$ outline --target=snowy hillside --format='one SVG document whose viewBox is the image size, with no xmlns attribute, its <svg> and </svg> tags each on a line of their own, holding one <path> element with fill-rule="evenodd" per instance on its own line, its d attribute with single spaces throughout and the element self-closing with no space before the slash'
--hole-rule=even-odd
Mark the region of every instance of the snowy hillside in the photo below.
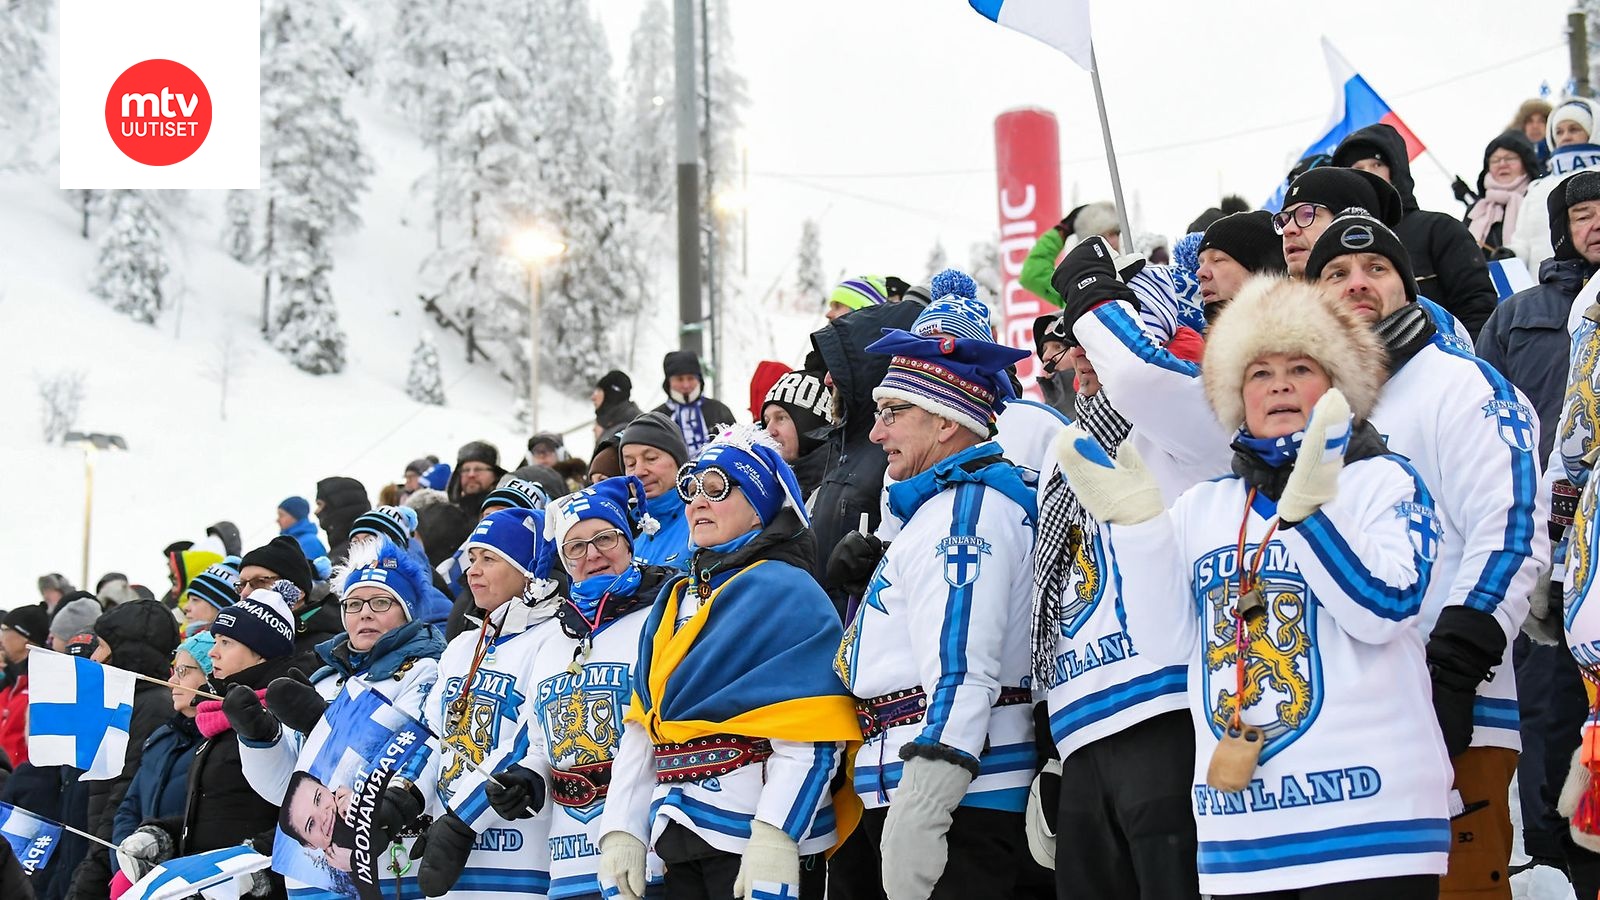
<svg viewBox="0 0 1600 900">
<path fill-rule="evenodd" d="M 115 568 L 159 590 L 166 586 L 160 551 L 171 540 L 199 538 L 208 523 L 224 517 L 239 524 L 248 546 L 272 536 L 275 504 L 291 493 L 312 497 L 319 477 L 356 476 L 374 492 L 413 458 L 431 452 L 449 460 L 465 441 L 484 437 L 519 458 L 525 439 L 510 415 L 513 388 L 482 364 L 468 368 L 459 336 L 439 332 L 420 306 L 417 264 L 433 245 L 426 204 L 410 191 L 426 162 L 406 125 L 371 105 L 356 105 L 376 173 L 360 207 L 365 226 L 334 244 L 334 293 L 348 338 L 348 367 L 341 375 L 316 377 L 297 371 L 259 337 L 260 272 L 231 260 L 220 248 L 222 195 L 191 192 L 182 211 L 169 211 L 169 249 L 179 306 L 153 327 L 129 321 L 87 291 L 95 248 L 77 234 L 78 218 L 51 173 L 0 178 L 0 381 L 0 457 L 12 475 L 0 545 L 7 548 L 0 572 L 0 608 L 37 598 L 32 580 L 48 570 L 79 579 L 85 469 L 81 451 L 42 444 L 34 377 L 73 368 L 85 372 L 87 392 L 78 428 L 125 435 L 130 451 L 97 455 L 91 578 Z M 429 407 L 409 401 L 403 390 L 411 351 L 423 331 L 436 334 L 449 406 Z M 570 428 L 590 418 L 587 400 L 546 393 L 541 402 L 544 427 Z M 222 419 L 219 371 L 230 369 L 226 419 Z M 575 447 L 587 447 L 588 433 L 578 432 Z"/>
</svg>

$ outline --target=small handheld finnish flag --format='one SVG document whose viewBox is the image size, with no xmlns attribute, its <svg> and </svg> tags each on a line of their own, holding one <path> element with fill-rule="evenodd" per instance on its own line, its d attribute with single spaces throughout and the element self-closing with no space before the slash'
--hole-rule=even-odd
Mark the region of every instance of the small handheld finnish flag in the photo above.
<svg viewBox="0 0 1600 900">
<path fill-rule="evenodd" d="M 157 866 L 136 882 L 122 896 L 122 900 L 178 900 L 198 894 L 209 900 L 236 900 L 249 891 L 251 873 L 267 867 L 270 859 L 244 846 L 235 846 L 171 860 Z"/>
<path fill-rule="evenodd" d="M 10 845 L 25 872 L 32 874 L 47 865 L 60 839 L 62 828 L 59 824 L 8 804 L 0 803 L 0 833 Z"/>
<path fill-rule="evenodd" d="M 131 673 L 89 660 L 36 648 L 29 655 L 30 684 L 28 748 L 31 762 L 39 766 L 62 765 L 85 770 L 80 780 L 103 780 L 119 776 L 124 770 L 136 677 Z"/>
</svg>

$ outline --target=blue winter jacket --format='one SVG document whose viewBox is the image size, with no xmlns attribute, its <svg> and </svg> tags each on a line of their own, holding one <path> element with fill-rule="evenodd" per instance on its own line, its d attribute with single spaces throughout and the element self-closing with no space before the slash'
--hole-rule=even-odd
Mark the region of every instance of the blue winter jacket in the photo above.
<svg viewBox="0 0 1600 900">
<path fill-rule="evenodd" d="M 684 571 L 688 570 L 691 553 L 689 530 L 685 505 L 674 489 L 670 490 L 646 502 L 646 509 L 659 525 L 659 530 L 650 535 L 641 534 L 634 540 L 634 557 L 644 563 Z"/>
<path fill-rule="evenodd" d="M 297 521 L 288 528 L 282 530 L 281 534 L 292 536 L 299 544 L 308 561 L 320 557 L 328 555 L 328 550 L 319 538 L 317 525 L 309 519 L 303 519 Z"/>
<path fill-rule="evenodd" d="M 193 718 L 176 714 L 171 720 L 157 728 L 146 741 L 141 751 L 139 763 L 113 821 L 113 842 L 119 843 L 146 821 L 183 815 L 185 811 L 189 772 L 201 739 Z M 117 864 L 113 853 L 112 866 L 115 873 Z"/>
<path fill-rule="evenodd" d="M 368 682 L 379 682 L 395 677 L 408 661 L 416 659 L 439 659 L 447 645 L 441 631 L 433 625 L 420 621 L 412 621 L 387 633 L 366 653 L 354 653 L 349 650 L 347 635 L 341 634 L 317 645 L 315 651 L 325 664 L 311 676 L 313 684 L 334 677 L 341 683 L 359 674 Z"/>
<path fill-rule="evenodd" d="M 1540 264 L 1540 283 L 1505 299 L 1488 319 L 1476 342 L 1475 353 L 1497 370 L 1530 399 L 1540 420 L 1539 459 L 1547 460 L 1554 443 L 1566 388 L 1568 354 L 1571 342 L 1566 323 L 1575 297 L 1596 267 L 1583 260 L 1547 260 Z"/>
</svg>

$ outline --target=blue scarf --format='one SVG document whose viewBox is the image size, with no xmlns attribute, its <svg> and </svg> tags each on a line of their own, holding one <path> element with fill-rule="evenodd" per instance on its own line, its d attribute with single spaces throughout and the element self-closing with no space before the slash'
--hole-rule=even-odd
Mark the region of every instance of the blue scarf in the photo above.
<svg viewBox="0 0 1600 900">
<path fill-rule="evenodd" d="M 1241 427 L 1235 435 L 1234 443 L 1236 447 L 1245 449 L 1271 468 L 1278 468 L 1292 463 L 1297 457 L 1305 433 L 1301 431 L 1276 438 L 1258 438 L 1251 435 L 1245 427 Z"/>
<path fill-rule="evenodd" d="M 889 486 L 888 491 L 890 513 L 906 523 L 922 504 L 950 486 L 962 483 L 979 483 L 997 490 L 1012 500 L 1025 511 L 1031 525 L 1036 515 L 1036 490 L 1023 482 L 1016 466 L 1007 462 L 992 463 L 970 473 L 962 466 L 974 460 L 1000 455 L 1002 451 L 998 444 L 988 441 L 974 446 L 943 460 L 916 476 Z"/>
<path fill-rule="evenodd" d="M 618 597 L 628 597 L 634 595 L 642 580 L 642 570 L 636 562 L 617 575 L 600 574 L 572 584 L 569 599 L 584 617 L 591 620 L 595 618 L 601 600 L 608 594 Z"/>
<path fill-rule="evenodd" d="M 671 416 L 685 440 L 690 458 L 696 457 L 709 441 L 708 428 L 702 411 L 703 397 L 699 397 L 688 403 L 679 403 L 673 399 L 669 399 L 667 404 L 671 412 Z"/>
</svg>

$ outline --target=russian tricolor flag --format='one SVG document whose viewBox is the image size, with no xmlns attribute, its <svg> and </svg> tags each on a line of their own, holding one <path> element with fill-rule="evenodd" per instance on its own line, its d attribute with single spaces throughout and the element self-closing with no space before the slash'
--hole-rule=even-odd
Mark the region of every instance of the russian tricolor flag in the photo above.
<svg viewBox="0 0 1600 900">
<path fill-rule="evenodd" d="M 1427 148 L 1367 82 L 1334 47 L 1327 37 L 1322 37 L 1322 45 L 1335 91 L 1335 99 L 1325 134 L 1306 148 L 1298 158 L 1321 154 L 1332 154 L 1342 140 L 1354 131 L 1379 123 L 1391 125 L 1405 141 L 1409 159 L 1413 160 Z M 1277 211 L 1287 186 L 1281 183 L 1265 208 Z"/>
<path fill-rule="evenodd" d="M 972 8 L 992 21 L 1035 38 L 1065 53 L 1085 70 L 1093 70 L 1089 0 L 968 0 Z"/>
</svg>

